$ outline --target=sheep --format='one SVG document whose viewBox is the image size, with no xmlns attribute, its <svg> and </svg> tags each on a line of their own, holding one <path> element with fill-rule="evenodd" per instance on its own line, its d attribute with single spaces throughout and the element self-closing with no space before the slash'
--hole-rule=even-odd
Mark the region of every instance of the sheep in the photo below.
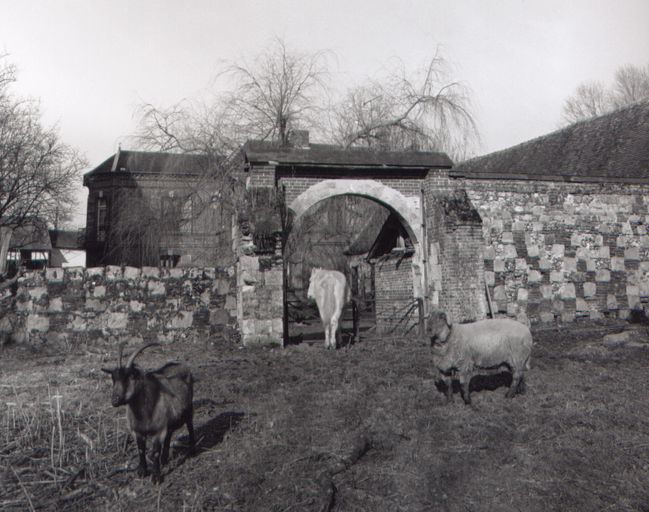
<svg viewBox="0 0 649 512">
<path fill-rule="evenodd" d="M 123 344 L 119 350 L 119 365 L 113 369 L 101 368 L 102 371 L 111 375 L 113 384 L 111 401 L 114 408 L 127 404 L 127 417 L 130 429 L 137 443 L 139 454 L 138 476 L 147 476 L 146 447 L 146 437 L 152 437 L 152 483 L 159 484 L 162 480 L 159 466 L 168 463 L 170 440 L 174 431 L 186 424 L 189 435 L 190 453 L 194 452 L 195 443 L 193 425 L 193 378 L 189 368 L 181 363 L 170 362 L 155 370 L 143 371 L 133 364 L 136 357 L 148 347 L 159 345 L 159 343 L 150 343 L 135 351 L 128 360 L 125 366 L 122 366 L 122 358 Z"/>
<path fill-rule="evenodd" d="M 506 365 L 512 373 L 512 382 L 506 396 L 510 398 L 525 391 L 524 372 L 530 369 L 532 343 L 532 336 L 527 326 L 510 319 L 489 319 L 463 324 L 451 324 L 443 311 L 435 311 L 429 315 L 426 332 L 430 339 L 433 362 L 447 388 L 447 401 L 452 401 L 452 380 L 457 375 L 460 383 L 463 400 L 467 404 L 471 403 L 469 385 L 473 372 L 477 369 L 495 369 Z"/>
</svg>

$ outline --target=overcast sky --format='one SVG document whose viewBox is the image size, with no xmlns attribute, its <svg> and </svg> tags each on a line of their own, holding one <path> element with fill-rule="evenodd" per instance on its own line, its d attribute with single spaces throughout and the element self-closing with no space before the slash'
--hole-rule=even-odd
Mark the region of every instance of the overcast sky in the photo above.
<svg viewBox="0 0 649 512">
<path fill-rule="evenodd" d="M 436 48 L 452 64 L 454 77 L 471 88 L 482 141 L 481 154 L 501 149 L 557 129 L 563 102 L 580 82 L 595 80 L 610 83 L 615 69 L 624 64 L 649 65 L 649 1 L 645 0 L 312 0 L 29 0 L 0 0 L 0 48 L 20 70 L 14 92 L 40 99 L 46 124 L 58 123 L 62 139 L 84 153 L 93 168 L 115 152 L 117 145 L 135 130 L 135 108 L 144 101 L 162 106 L 202 93 L 224 62 L 254 56 L 274 37 L 283 37 L 288 47 L 307 52 L 328 49 L 336 55 L 333 78 L 337 84 L 357 83 L 365 77 L 378 75 L 390 60 L 399 57 L 410 70 L 426 65 Z"/>
</svg>

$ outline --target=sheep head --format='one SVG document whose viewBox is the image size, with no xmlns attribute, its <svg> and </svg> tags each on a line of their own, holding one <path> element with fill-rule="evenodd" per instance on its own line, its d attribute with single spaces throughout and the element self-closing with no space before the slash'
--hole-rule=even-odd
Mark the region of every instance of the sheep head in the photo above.
<svg viewBox="0 0 649 512">
<path fill-rule="evenodd" d="M 430 313 L 426 326 L 426 334 L 430 341 L 431 346 L 438 344 L 445 344 L 451 332 L 451 325 L 445 312 L 443 311 L 435 310 Z"/>
<path fill-rule="evenodd" d="M 111 375 L 113 386 L 111 398 L 111 404 L 115 407 L 127 404 L 132 400 L 136 390 L 136 383 L 142 377 L 142 372 L 134 365 L 134 361 L 137 356 L 148 347 L 159 345 L 159 343 L 149 343 L 135 351 L 129 358 L 125 366 L 122 365 L 122 356 L 124 344 L 120 345 L 119 349 L 118 366 L 113 368 L 101 368 L 102 371 Z"/>
</svg>

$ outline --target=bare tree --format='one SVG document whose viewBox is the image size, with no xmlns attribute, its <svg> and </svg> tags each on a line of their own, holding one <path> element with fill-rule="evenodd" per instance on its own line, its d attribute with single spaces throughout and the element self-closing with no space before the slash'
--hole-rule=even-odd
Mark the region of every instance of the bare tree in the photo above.
<svg viewBox="0 0 649 512">
<path fill-rule="evenodd" d="M 231 64 L 224 73 L 235 81 L 232 91 L 225 97 L 225 113 L 240 141 L 250 138 L 275 141 L 283 145 L 288 142 L 288 135 L 291 129 L 315 127 L 321 108 L 323 96 L 327 95 L 328 64 L 329 52 L 301 53 L 289 50 L 281 39 L 275 39 L 268 49 L 256 57 L 252 63 Z"/>
<path fill-rule="evenodd" d="M 0 132 L 0 276 L 6 270 L 6 256 L 12 233 L 16 228 L 39 221 L 53 225 L 63 215 L 70 213 L 74 203 L 74 191 L 80 177 L 80 172 L 85 163 L 75 150 L 61 141 L 56 127 L 43 127 L 38 106 L 33 100 L 16 98 L 8 88 L 15 79 L 15 68 L 2 60 L 7 56 L 0 56 Z"/>
<path fill-rule="evenodd" d="M 599 82 L 586 82 L 579 85 L 574 93 L 564 103 L 562 110 L 562 124 L 570 124 L 595 117 L 643 100 L 649 100 L 649 64 L 643 68 L 632 65 L 625 65 L 616 70 L 612 86 L 608 87 Z"/>
<path fill-rule="evenodd" d="M 470 97 L 467 87 L 460 82 L 449 80 L 448 64 L 436 53 L 424 69 L 412 78 L 402 67 L 380 80 L 371 80 L 366 84 L 350 89 L 344 98 L 335 109 L 331 125 L 331 138 L 344 147 L 359 146 L 388 150 L 429 150 L 446 151 L 455 156 L 478 141 L 478 132 L 475 121 L 471 113 Z"/>
<path fill-rule="evenodd" d="M 626 65 L 619 68 L 616 72 L 614 77 L 613 94 L 613 102 L 616 108 L 631 104 L 640 101 L 649 99 L 649 64 L 643 68 L 630 65 Z"/>
<path fill-rule="evenodd" d="M 566 100 L 563 106 L 562 118 L 566 125 L 601 115 L 610 111 L 613 107 L 611 94 L 607 91 L 602 83 L 598 82 L 587 82 L 579 85 L 574 94 Z"/>
</svg>

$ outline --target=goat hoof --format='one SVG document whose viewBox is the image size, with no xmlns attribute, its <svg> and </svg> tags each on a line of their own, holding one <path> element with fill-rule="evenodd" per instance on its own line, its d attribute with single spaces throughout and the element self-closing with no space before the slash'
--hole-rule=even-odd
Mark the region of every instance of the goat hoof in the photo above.
<svg viewBox="0 0 649 512">
<path fill-rule="evenodd" d="M 151 478 L 152 483 L 158 485 L 162 483 L 162 477 L 160 473 L 154 473 L 152 476 L 152 480 Z"/>
</svg>

